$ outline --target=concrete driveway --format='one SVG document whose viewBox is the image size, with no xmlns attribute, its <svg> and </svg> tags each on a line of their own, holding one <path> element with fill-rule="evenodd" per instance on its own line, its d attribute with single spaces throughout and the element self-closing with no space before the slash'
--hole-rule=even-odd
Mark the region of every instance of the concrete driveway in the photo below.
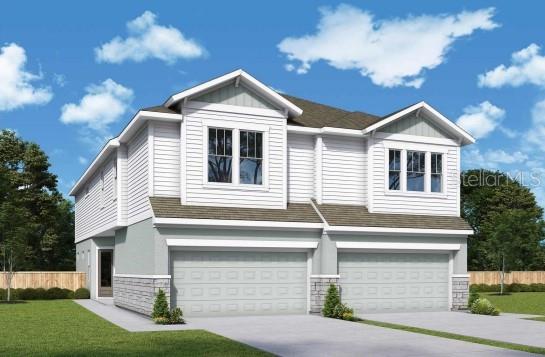
<svg viewBox="0 0 545 357">
<path fill-rule="evenodd" d="M 187 324 L 170 326 L 156 325 L 149 319 L 141 315 L 107 304 L 100 303 L 92 300 L 76 300 L 77 303 L 109 321 L 129 331 L 155 331 L 203 329 L 281 356 L 400 356 L 404 357 L 411 356 L 531 356 L 526 353 L 459 341 L 418 334 L 344 321 L 324 318 L 317 316 L 301 315 L 239 317 L 187 318 Z"/>
<path fill-rule="evenodd" d="M 362 318 L 372 320 L 399 324 L 477 337 L 545 348 L 545 322 L 541 321 L 533 321 L 523 319 L 534 315 L 504 314 L 497 316 L 474 315 L 467 312 L 446 312 L 439 312 L 399 313 L 373 314 L 362 316 Z"/>
</svg>

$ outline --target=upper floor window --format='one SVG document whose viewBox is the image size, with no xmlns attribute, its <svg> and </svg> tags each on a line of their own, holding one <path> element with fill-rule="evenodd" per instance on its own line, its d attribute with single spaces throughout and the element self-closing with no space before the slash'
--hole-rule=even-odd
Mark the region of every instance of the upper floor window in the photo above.
<svg viewBox="0 0 545 357">
<path fill-rule="evenodd" d="M 438 153 L 431 153 L 431 192 L 442 192 L 442 154 Z"/>
<path fill-rule="evenodd" d="M 254 184 L 261 185 L 262 183 L 263 144 L 263 135 L 261 132 L 249 131 L 244 131 L 240 130 L 240 174 L 239 176 L 241 184 Z"/>
<path fill-rule="evenodd" d="M 401 190 L 401 150 L 389 150 L 389 190 Z"/>
<path fill-rule="evenodd" d="M 212 128 L 208 128 L 208 182 L 215 182 L 232 183 L 232 156 L 233 152 L 232 147 L 232 130 L 228 129 Z"/>
<path fill-rule="evenodd" d="M 425 158 L 425 152 L 413 151 L 407 151 L 407 191 L 418 191 L 423 192 L 425 189 L 425 175 L 426 171 Z"/>
</svg>

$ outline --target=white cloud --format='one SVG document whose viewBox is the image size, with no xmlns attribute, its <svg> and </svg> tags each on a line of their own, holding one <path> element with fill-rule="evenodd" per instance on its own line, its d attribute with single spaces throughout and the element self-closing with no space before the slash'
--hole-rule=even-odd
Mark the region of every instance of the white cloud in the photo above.
<svg viewBox="0 0 545 357">
<path fill-rule="evenodd" d="M 149 11 L 145 11 L 142 15 L 127 23 L 127 27 L 129 36 L 124 39 L 118 36 L 106 43 L 95 49 L 95 57 L 98 62 L 121 63 L 128 60 L 136 62 L 141 62 L 150 58 L 155 58 L 161 60 L 170 64 L 175 62 L 179 59 L 190 59 L 202 57 L 206 54 L 206 50 L 193 39 L 187 38 L 176 28 L 169 26 L 161 26 L 156 23 L 157 16 L 153 13 Z"/>
<path fill-rule="evenodd" d="M 282 40 L 278 46 L 279 50 L 287 55 L 288 60 L 300 62 L 297 68 L 292 62 L 286 65 L 284 69 L 302 74 L 309 71 L 313 63 L 323 60 L 335 68 L 343 70 L 356 69 L 364 76 L 368 76 L 374 84 L 386 87 L 403 86 L 419 88 L 424 81 L 424 71 L 436 67 L 445 61 L 445 57 L 455 40 L 461 37 L 470 35 L 477 30 L 490 30 L 500 26 L 493 21 L 494 9 L 490 8 L 473 11 L 464 11 L 454 15 L 433 15 L 410 16 L 402 19 L 376 20 L 371 13 L 346 4 L 341 4 L 336 9 L 320 8 L 321 16 L 316 33 L 299 37 L 289 37 Z"/>
<path fill-rule="evenodd" d="M 89 161 L 85 158 L 81 156 L 78 157 L 78 162 L 83 165 L 86 165 L 88 162 Z"/>
<path fill-rule="evenodd" d="M 536 103 L 533 108 L 531 113 L 532 121 L 532 125 L 530 129 L 526 132 L 525 136 L 526 142 L 526 146 L 530 146 L 532 148 L 537 148 L 545 152 L 545 99 Z"/>
<path fill-rule="evenodd" d="M 108 79 L 97 85 L 91 85 L 86 88 L 87 94 L 77 103 L 69 103 L 62 106 L 60 120 L 66 124 L 82 124 L 102 134 L 106 132 L 109 125 L 119 119 L 122 115 L 126 113 L 133 98 L 133 92 L 132 90 L 117 83 L 111 79 Z"/>
<path fill-rule="evenodd" d="M 501 149 L 489 150 L 483 153 L 477 148 L 468 148 L 463 151 L 463 159 L 464 167 L 469 168 L 479 168 L 479 167 L 491 169 L 500 169 L 502 165 L 522 164 L 528 160 L 528 156 L 524 153 L 520 151 L 509 153 Z"/>
<path fill-rule="evenodd" d="M 545 56 L 539 55 L 540 47 L 533 43 L 526 48 L 512 54 L 511 65 L 507 66 L 502 64 L 498 66 L 494 69 L 478 76 L 478 85 L 482 87 L 499 88 L 507 85 L 517 87 L 526 84 L 533 84 L 541 87 L 545 87 Z"/>
<path fill-rule="evenodd" d="M 459 117 L 456 123 L 470 133 L 477 139 L 484 138 L 498 127 L 505 116 L 505 110 L 494 105 L 487 101 L 485 101 L 476 106 L 468 106 L 463 109 L 464 114 Z"/>
<path fill-rule="evenodd" d="M 12 42 L 0 48 L 0 111 L 10 111 L 28 105 L 42 105 L 47 103 L 53 98 L 53 93 L 49 87 L 34 87 L 32 82 L 42 79 L 42 75 L 33 73 L 26 71 L 25 66 L 27 59 L 25 49 Z"/>
<path fill-rule="evenodd" d="M 66 76 L 62 74 L 58 74 L 57 73 L 53 74 L 53 81 L 60 87 L 64 87 L 66 84 L 67 83 Z"/>
</svg>

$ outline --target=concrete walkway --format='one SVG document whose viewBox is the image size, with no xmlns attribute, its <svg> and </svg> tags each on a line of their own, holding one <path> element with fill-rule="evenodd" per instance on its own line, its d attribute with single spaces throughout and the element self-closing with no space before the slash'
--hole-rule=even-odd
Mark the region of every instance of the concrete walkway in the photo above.
<svg viewBox="0 0 545 357">
<path fill-rule="evenodd" d="M 91 300 L 78 300 L 79 304 L 109 321 L 129 331 L 154 331 L 203 329 L 281 356 L 400 356 L 404 357 L 421 356 L 531 356 L 526 353 L 459 341 L 418 334 L 355 323 L 307 315 L 199 318 L 189 318 L 186 325 L 163 326 L 154 324 L 146 317 L 108 304 L 104 304 Z"/>
<path fill-rule="evenodd" d="M 545 322 L 526 320 L 523 318 L 533 317 L 536 315 L 504 314 L 497 316 L 476 315 L 466 312 L 421 312 L 419 313 L 403 313 L 371 314 L 360 317 L 367 319 L 404 325 L 477 337 L 545 348 Z"/>
</svg>

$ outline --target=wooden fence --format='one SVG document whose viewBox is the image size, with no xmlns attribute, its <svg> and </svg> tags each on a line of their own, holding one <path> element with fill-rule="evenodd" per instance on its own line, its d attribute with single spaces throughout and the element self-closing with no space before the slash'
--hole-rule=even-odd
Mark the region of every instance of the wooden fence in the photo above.
<svg viewBox="0 0 545 357">
<path fill-rule="evenodd" d="M 516 283 L 523 284 L 527 284 L 538 283 L 545 284 L 545 271 L 513 271 L 505 274 L 505 283 L 508 284 Z M 500 275 L 498 271 L 469 271 L 470 277 L 470 284 L 484 284 L 491 285 L 500 284 Z"/>
<path fill-rule="evenodd" d="M 12 284 L 12 288 L 41 288 L 48 289 L 54 287 L 64 288 L 66 289 L 75 290 L 82 287 L 86 287 L 86 273 L 80 272 L 74 272 L 69 271 L 65 272 L 16 272 L 13 277 Z M 7 288 L 5 273 L 0 272 L 0 288 Z"/>
</svg>

